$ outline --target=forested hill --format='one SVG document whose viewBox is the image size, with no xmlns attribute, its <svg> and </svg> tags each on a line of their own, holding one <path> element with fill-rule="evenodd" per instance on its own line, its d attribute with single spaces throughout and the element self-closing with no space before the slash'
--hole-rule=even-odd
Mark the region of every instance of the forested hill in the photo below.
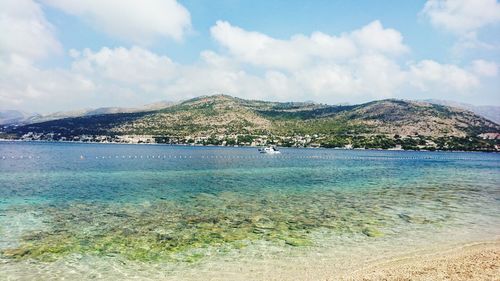
<svg viewBox="0 0 500 281">
<path fill-rule="evenodd" d="M 423 102 L 396 100 L 382 100 L 356 105 L 336 106 L 312 103 L 288 102 L 272 102 L 240 99 L 226 95 L 215 95 L 199 97 L 166 107 L 160 110 L 126 113 L 106 114 L 68 118 L 26 125 L 11 129 L 10 133 L 21 135 L 28 132 L 49 133 L 57 133 L 65 135 L 165 135 L 188 136 L 243 134 L 262 135 L 279 135 L 283 136 L 316 134 L 331 135 L 368 135 L 372 134 L 387 135 L 418 135 L 434 137 L 445 136 L 465 137 L 488 133 L 500 133 L 499 125 L 469 111 L 451 107 Z"/>
</svg>

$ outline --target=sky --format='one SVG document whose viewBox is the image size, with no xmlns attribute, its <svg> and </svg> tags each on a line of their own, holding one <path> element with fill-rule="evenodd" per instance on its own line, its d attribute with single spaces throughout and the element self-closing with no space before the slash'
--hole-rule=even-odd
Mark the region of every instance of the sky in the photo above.
<svg viewBox="0 0 500 281">
<path fill-rule="evenodd" d="M 443 99 L 480 105 L 500 105 L 500 3 L 495 0 L 433 0 L 423 1 L 319 0 L 309 1 L 287 0 L 210 0 L 0 0 L 0 108 L 42 113 L 112 106 L 133 107 L 160 101 L 178 101 L 202 95 L 227 94 L 243 98 L 277 101 L 312 101 L 331 104 L 352 104 L 387 98 L 410 99 Z"/>
</svg>

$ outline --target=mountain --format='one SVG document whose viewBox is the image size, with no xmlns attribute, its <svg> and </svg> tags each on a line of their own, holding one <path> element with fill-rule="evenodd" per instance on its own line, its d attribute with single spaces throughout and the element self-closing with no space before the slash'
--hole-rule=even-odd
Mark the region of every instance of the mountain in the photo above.
<svg viewBox="0 0 500 281">
<path fill-rule="evenodd" d="M 0 111 L 0 125 L 23 125 L 43 122 L 67 118 L 88 116 L 119 113 L 131 113 L 136 112 L 158 110 L 169 106 L 175 103 L 164 101 L 162 101 L 135 108 L 113 107 L 103 107 L 95 109 L 86 109 L 71 111 L 64 111 L 47 114 L 29 113 L 13 110 Z"/>
<path fill-rule="evenodd" d="M 272 102 L 240 99 L 226 95 L 215 95 L 195 98 L 159 109 L 141 111 L 98 114 L 92 114 L 25 125 L 13 129 L 9 133 L 22 134 L 29 132 L 48 133 L 54 132 L 63 135 L 147 135 L 192 136 L 226 135 L 239 134 L 289 136 L 304 135 L 323 135 L 327 136 L 346 135 L 417 135 L 433 137 L 449 136 L 456 137 L 476 136 L 485 133 L 500 133 L 500 125 L 466 110 L 432 103 L 400 100 L 382 100 L 356 105 L 327 105 L 308 102 Z"/>
<path fill-rule="evenodd" d="M 35 115 L 21 111 L 13 110 L 2 110 L 4 111 L 0 111 L 0 125 L 9 124 L 16 124 L 21 123 L 25 120 Z"/>
<path fill-rule="evenodd" d="M 425 101 L 430 103 L 448 106 L 459 108 L 471 111 L 490 120 L 500 124 L 500 106 L 492 106 L 486 105 L 478 106 L 470 104 L 451 101 L 445 100 L 430 99 Z"/>
</svg>

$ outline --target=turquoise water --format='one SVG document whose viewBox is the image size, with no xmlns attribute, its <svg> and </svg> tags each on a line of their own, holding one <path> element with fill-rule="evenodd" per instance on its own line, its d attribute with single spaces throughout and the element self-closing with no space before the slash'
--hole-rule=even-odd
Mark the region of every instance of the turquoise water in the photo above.
<svg viewBox="0 0 500 281">
<path fill-rule="evenodd" d="M 184 146 L 2 142 L 0 148 L 0 259 L 3 264 L 16 264 L 30 260 L 50 264 L 77 254 L 86 256 L 119 258 L 127 261 L 167 264 L 204 262 L 214 256 L 232 255 L 237 252 L 244 257 L 245 249 L 264 243 L 268 249 L 299 249 L 311 252 L 328 246 L 336 238 L 369 241 L 389 241 L 418 232 L 430 239 L 435 233 L 455 229 L 465 232 L 483 233 L 486 238 L 498 234 L 500 207 L 500 154 L 474 153 L 382 151 L 308 149 L 282 149 L 281 155 L 260 155 L 255 148 L 194 147 Z"/>
</svg>

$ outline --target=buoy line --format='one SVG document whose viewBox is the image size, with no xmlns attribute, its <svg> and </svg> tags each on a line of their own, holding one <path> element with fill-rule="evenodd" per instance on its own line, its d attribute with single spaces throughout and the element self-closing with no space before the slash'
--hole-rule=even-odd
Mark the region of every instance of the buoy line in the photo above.
<svg viewBox="0 0 500 281">
<path fill-rule="evenodd" d="M 418 160 L 419 161 L 479 161 L 500 162 L 498 159 L 484 159 L 468 157 L 455 157 L 457 158 L 438 156 L 426 156 L 418 157 L 412 156 L 406 157 L 384 156 L 343 156 L 321 155 L 180 155 L 176 154 L 150 155 L 107 155 L 87 156 L 83 154 L 79 156 L 80 160 L 94 159 L 99 160 L 111 160 L 115 159 L 128 160 L 142 160 L 146 159 L 151 160 L 186 159 L 218 160 L 255 159 L 275 160 L 294 159 L 317 160 L 350 160 L 385 161 Z M 42 157 L 38 155 L 20 155 L 16 156 L 12 155 L 0 155 L 0 160 L 26 160 L 39 159 Z"/>
<path fill-rule="evenodd" d="M 296 156 L 290 155 L 286 156 L 280 155 L 258 155 L 260 156 L 250 155 L 247 156 L 243 155 L 118 155 L 114 156 L 108 155 L 110 156 L 95 156 L 95 159 L 128 159 L 132 160 L 137 159 L 162 160 L 171 159 L 211 159 L 215 160 L 228 159 L 226 160 L 235 159 L 266 159 L 270 160 L 275 159 L 297 159 L 320 160 L 371 160 L 375 161 L 392 160 L 429 160 L 452 161 L 498 161 L 493 159 L 480 159 L 460 157 L 459 158 L 441 157 L 432 157 L 428 156 L 424 157 L 404 157 L 382 156 L 326 156 L 318 155 Z M 24 157 L 25 158 L 33 158 L 32 156 Z M 7 159 L 4 155 L 1 159 Z M 23 155 L 18 158 L 23 159 Z M 11 159 L 15 159 L 13 155 Z"/>
<path fill-rule="evenodd" d="M 23 155 L 19 155 L 21 156 L 0 156 L 0 159 L 3 160 L 24 160 L 39 159 L 42 157 L 38 156 L 34 156 L 30 155 L 27 156 Z"/>
</svg>

